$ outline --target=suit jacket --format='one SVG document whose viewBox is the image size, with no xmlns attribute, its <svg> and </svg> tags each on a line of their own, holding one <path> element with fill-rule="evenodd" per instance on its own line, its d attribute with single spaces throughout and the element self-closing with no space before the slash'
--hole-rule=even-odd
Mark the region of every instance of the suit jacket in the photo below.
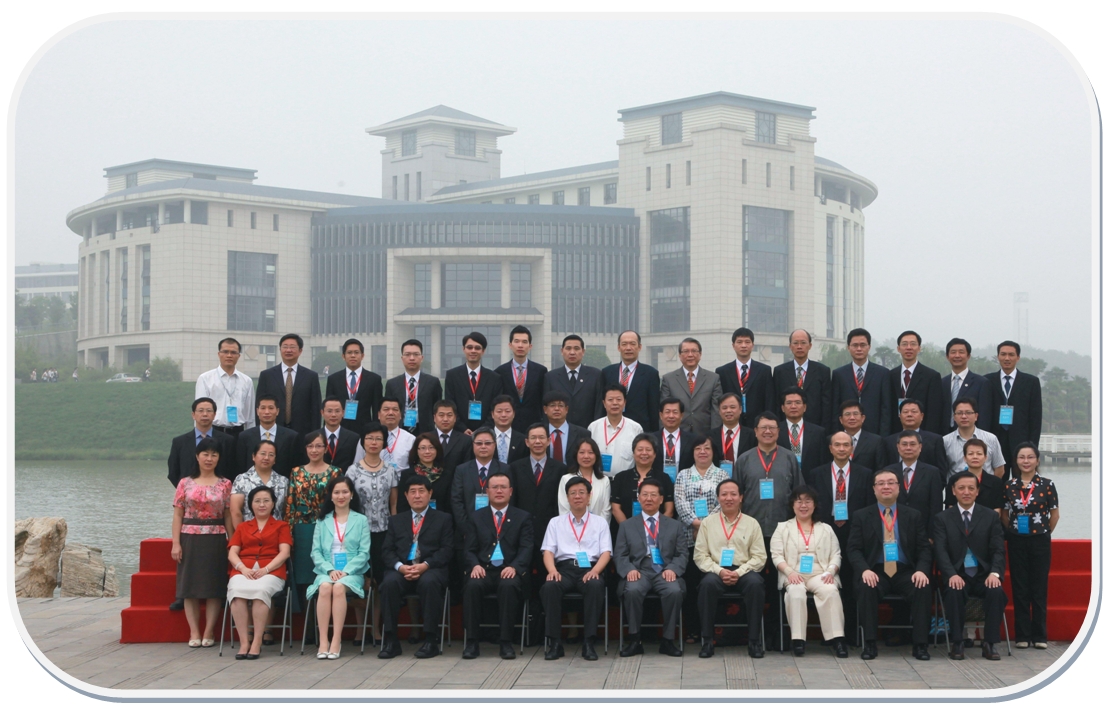
<svg viewBox="0 0 1112 712">
<path fill-rule="evenodd" d="M 417 426 L 405 429 L 414 435 L 431 431 L 434 427 L 433 418 L 433 405 L 442 398 L 442 389 L 440 379 L 421 370 L 417 384 L 417 399 L 418 419 Z M 406 388 L 409 377 L 404 373 L 388 380 L 385 387 L 385 397 L 394 398 L 400 403 L 404 414 L 406 406 Z"/>
<path fill-rule="evenodd" d="M 964 572 L 964 561 L 967 549 L 972 551 L 978 562 L 978 575 L 984 575 L 995 572 L 1003 582 L 1005 561 L 1005 536 L 1000 517 L 991 509 L 975 503 L 973 507 L 969 532 L 966 533 L 961 510 L 955 506 L 944 510 L 933 518 L 932 523 L 935 556 L 941 573 L 946 579 Z"/>
<path fill-rule="evenodd" d="M 457 531 L 460 535 L 465 534 L 470 525 L 470 515 L 475 509 L 475 498 L 477 494 L 482 494 L 484 490 L 479 481 L 478 463 L 473 458 L 457 467 L 453 477 L 451 494 L 452 506 L 452 513 Z M 496 474 L 510 474 L 509 467 L 495 458 L 491 462 L 487 469 L 487 477 Z"/>
<path fill-rule="evenodd" d="M 751 359 L 745 390 L 744 407 L 740 423 L 752 429 L 754 416 L 766 410 L 779 414 L 779 408 L 776 402 L 772 368 L 766 364 Z M 719 377 L 722 394 L 734 393 L 739 396 L 743 395 L 739 380 L 736 359 L 715 369 Z"/>
<path fill-rule="evenodd" d="M 949 462 L 942 436 L 922 428 L 918 431 L 922 441 L 922 449 L 919 460 L 928 464 L 942 471 L 949 471 Z M 885 438 L 885 467 L 901 460 L 897 445 L 899 430 Z"/>
<path fill-rule="evenodd" d="M 906 490 L 903 474 L 903 462 L 898 460 L 896 464 L 884 468 L 885 470 L 896 474 L 900 484 L 899 504 L 905 504 L 916 510 L 928 521 L 938 512 L 942 510 L 943 504 L 943 487 L 944 483 L 939 469 L 925 463 L 920 459 L 917 463 L 910 491 Z"/>
<path fill-rule="evenodd" d="M 442 465 L 444 469 L 444 476 L 452 477 L 455 471 L 462 462 L 473 458 L 472 438 L 460 430 L 456 429 L 450 432 L 447 448 L 442 446 L 444 451 Z M 439 431 L 433 427 L 431 434 L 440 442 Z"/>
<path fill-rule="evenodd" d="M 511 429 L 507 457 L 504 463 L 508 464 L 528 455 L 529 451 L 526 443 L 526 439 L 525 435 L 515 429 Z M 496 428 L 495 433 L 496 445 L 500 435 Z M 496 446 L 494 457 L 500 460 Z"/>
<path fill-rule="evenodd" d="M 832 383 L 831 408 L 829 420 L 833 433 L 844 429 L 840 424 L 837 411 L 841 403 L 847 400 L 859 400 L 865 419 L 861 430 L 884 437 L 889 434 L 892 424 L 891 408 L 894 402 L 890 390 L 890 379 L 887 369 L 871 361 L 866 368 L 863 387 L 859 395 L 857 389 L 855 375 L 856 365 L 851 362 L 833 370 L 831 375 Z"/>
<path fill-rule="evenodd" d="M 362 437 L 367 423 L 377 419 L 377 413 L 383 397 L 383 386 L 381 376 L 367 369 L 361 367 L 361 375 L 357 376 L 358 384 L 356 395 L 358 405 L 355 419 L 343 419 L 340 425 Z M 349 399 L 347 376 L 347 367 L 327 377 L 325 397 L 337 397 L 344 403 Z"/>
<path fill-rule="evenodd" d="M 533 424 L 544 421 L 542 406 L 545 376 L 548 370 L 545 366 L 529 358 L 527 362 L 524 395 L 519 397 L 514 379 L 513 360 L 502 364 L 495 369 L 502 382 L 502 393 L 513 397 L 515 405 L 515 415 L 512 426 L 514 430 L 524 432 Z"/>
<path fill-rule="evenodd" d="M 361 438 L 353 432 L 340 426 L 338 439 L 334 456 L 325 448 L 324 461 L 335 466 L 345 473 L 350 466 L 355 462 L 355 458 Z M 329 434 L 325 428 L 319 428 L 327 443 Z"/>
<path fill-rule="evenodd" d="M 294 431 L 276 424 L 275 444 L 276 458 L 273 468 L 275 472 L 288 477 L 290 470 L 297 466 L 307 463 L 308 459 L 303 444 L 303 438 Z M 254 426 L 241 432 L 236 440 L 235 453 L 235 466 L 238 473 L 246 472 L 253 465 L 252 456 L 254 449 L 261 440 L 259 426 Z"/>
<path fill-rule="evenodd" d="M 898 403 L 904 398 L 913 398 L 924 404 L 925 412 L 921 428 L 940 435 L 945 433 L 948 426 L 949 416 L 946 412 L 940 373 L 919 361 L 914 369 L 906 394 L 903 388 L 903 373 L 905 369 L 902 363 L 889 371 L 891 415 L 890 425 L 892 434 L 903 429 L 899 419 Z"/>
<path fill-rule="evenodd" d="M 1037 377 L 1016 370 L 1010 395 L 1006 400 L 1002 388 L 1000 370 L 985 376 L 989 383 L 990 399 L 988 429 L 997 436 L 1004 451 L 1005 458 L 1010 467 L 1013 461 L 1015 446 L 1024 441 L 1029 441 L 1038 444 L 1041 435 L 1042 423 L 1042 407 L 1041 382 Z M 999 424 L 999 410 L 1002 405 L 1013 405 L 1013 423 L 1009 427 Z"/>
<path fill-rule="evenodd" d="M 532 470 L 532 460 L 528 456 L 509 464 L 514 490 L 511 504 L 532 514 L 535 533 L 546 530 L 548 521 L 558 515 L 558 488 L 560 480 L 567 471 L 566 467 L 557 462 L 551 457 L 546 458 L 539 485 Z M 540 543 L 539 538 L 535 543 L 537 548 Z"/>
<path fill-rule="evenodd" d="M 681 426 L 679 430 L 680 440 L 677 467 L 677 473 L 694 465 L 694 434 Z M 652 433 L 657 440 L 657 454 L 654 466 L 658 471 L 663 471 L 665 454 L 666 433 L 663 428 Z M 734 454 L 740 454 L 740 450 Z"/>
<path fill-rule="evenodd" d="M 865 467 L 874 472 L 882 469 L 894 461 L 889 459 L 885 442 L 880 436 L 862 429 L 858 434 L 858 440 L 851 459 L 854 463 Z M 898 456 L 894 459 L 899 460 Z"/>
<path fill-rule="evenodd" d="M 645 363 L 639 362 L 627 387 L 627 401 L 624 416 L 640 424 L 644 432 L 650 432 L 659 428 L 660 375 L 657 369 Z M 617 363 L 608 365 L 601 370 L 604 386 L 620 383 L 620 372 L 623 366 L 621 360 Z"/>
<path fill-rule="evenodd" d="M 589 430 L 574 424 L 566 420 L 568 434 L 567 441 L 564 446 L 565 465 L 575 461 L 575 455 L 577 444 L 583 440 L 591 437 Z M 548 428 L 550 438 L 549 457 L 554 458 L 553 446 L 551 439 L 553 429 L 552 425 L 545 420 Z M 566 474 L 566 470 L 562 474 Z"/>
<path fill-rule="evenodd" d="M 816 519 L 828 524 L 833 528 L 843 550 L 848 540 L 850 525 L 856 512 L 871 505 L 875 507 L 876 501 L 872 486 L 873 480 L 873 471 L 850 461 L 847 465 L 848 476 L 846 500 L 849 520 L 839 527 L 833 509 L 835 500 L 836 488 L 831 468 L 833 463 L 824 464 L 806 472 L 805 477 L 806 482 L 818 492 L 819 498 L 816 504 Z"/>
<path fill-rule="evenodd" d="M 485 424 L 492 424 L 491 411 L 494 399 L 502 394 L 503 389 L 501 376 L 488 368 L 480 366 L 476 392 L 472 394 L 468 367 L 464 364 L 448 370 L 445 375 L 444 384 L 444 397 L 456 404 L 457 420 L 460 428 L 473 430 Z M 482 405 L 481 419 L 469 419 L 469 402 L 477 399 Z"/>
<path fill-rule="evenodd" d="M 418 537 L 418 547 L 422 561 L 428 563 L 431 569 L 446 569 L 454 559 L 454 541 L 453 519 L 450 514 L 430 507 L 426 512 Z M 393 570 L 396 563 L 410 564 L 409 555 L 413 539 L 412 530 L 413 515 L 411 511 L 390 516 L 382 547 L 382 557 L 386 570 Z"/>
<path fill-rule="evenodd" d="M 288 423 L 286 417 L 286 409 L 284 364 L 280 364 L 264 370 L 260 373 L 256 393 L 256 407 L 262 396 L 273 396 L 276 400 L 280 411 L 276 422 L 302 435 L 307 434 L 321 427 L 321 396 L 319 376 L 315 371 L 300 365 L 297 366 L 294 382 L 291 413 Z"/>
<path fill-rule="evenodd" d="M 497 540 L 500 544 L 505 566 L 514 568 L 518 576 L 525 576 L 530 572 L 534 548 L 535 535 L 532 517 L 528 512 L 510 505 L 507 509 L 502 523 L 500 537 L 494 525 L 493 510 L 489 507 L 471 512 L 469 516 L 470 523 L 466 530 L 464 556 L 468 574 L 474 566 L 491 567 L 491 557 Z"/>
<path fill-rule="evenodd" d="M 991 408 L 991 392 L 988 380 L 983 376 L 967 371 L 966 376 L 962 382 L 959 391 L 958 398 L 973 398 L 978 404 L 978 417 L 976 422 L 978 427 L 988 430 L 990 421 L 989 412 Z M 956 425 L 950 426 L 953 410 L 953 399 L 951 393 L 951 385 L 953 375 L 952 371 L 941 378 L 941 382 L 945 407 L 945 433 L 949 433 L 956 429 Z"/>
<path fill-rule="evenodd" d="M 722 386 L 718 374 L 700 366 L 695 383 L 694 393 L 690 392 L 685 369 L 682 367 L 663 375 L 661 386 L 661 400 L 673 397 L 677 398 L 684 404 L 684 412 L 681 426 L 694 432 L 709 432 L 722 424 L 718 411 L 719 401 L 722 395 Z"/>
<path fill-rule="evenodd" d="M 615 544 L 614 561 L 617 572 L 623 582 L 631 571 L 636 570 L 645 576 L 654 576 L 652 561 L 647 542 L 647 528 L 645 516 L 641 514 L 627 519 L 618 525 Z M 656 516 L 657 526 L 657 543 L 663 562 L 664 569 L 673 571 L 678 578 L 682 577 L 688 564 L 688 551 L 686 545 L 682 540 L 684 525 L 677 520 L 666 516 L 660 511 Z"/>
<path fill-rule="evenodd" d="M 800 463 L 801 473 L 807 473 L 816 467 L 832 460 L 824 429 L 819 425 L 809 422 L 804 417 L 802 425 L 802 447 Z M 786 420 L 781 420 L 777 444 L 791 451 L 790 432 L 790 426 Z"/>
<path fill-rule="evenodd" d="M 545 373 L 544 392 L 556 391 L 568 397 L 568 410 L 567 421 L 585 429 L 595 420 L 604 415 L 602 404 L 604 381 L 600 370 L 589 366 L 580 365 L 577 371 L 578 377 L 574 388 L 569 378 L 565 363 Z"/>
<path fill-rule="evenodd" d="M 810 359 L 802 388 L 807 397 L 807 411 L 803 417 L 806 422 L 816 424 L 829 431 L 827 422 L 831 409 L 831 373 L 829 368 L 820 362 Z M 788 388 L 798 386 L 795 371 L 797 365 L 793 358 L 776 366 L 773 370 L 773 379 L 775 394 L 774 407 L 769 409 L 779 417 L 783 417 L 780 406 L 782 395 Z"/>
<path fill-rule="evenodd" d="M 854 573 L 882 567 L 884 535 L 884 523 L 877 505 L 865 507 L 852 514 L 848 544 L 848 557 Z M 897 504 L 895 515 L 900 546 L 909 563 L 918 571 L 930 577 L 932 562 L 932 554 L 926 521 L 916 509 Z"/>
<path fill-rule="evenodd" d="M 196 437 L 193 427 L 188 432 L 176 437 L 172 441 L 170 453 L 168 459 L 168 479 L 175 488 L 182 478 L 191 476 L 196 460 Z M 212 436 L 220 446 L 221 454 L 216 470 L 217 475 L 226 479 L 232 480 L 243 471 L 236 472 L 235 451 L 235 439 L 220 431 L 212 429 Z"/>
<path fill-rule="evenodd" d="M 739 432 L 735 433 L 735 439 L 733 443 L 733 457 L 730 462 L 744 452 L 757 446 L 757 441 L 755 433 L 751 428 L 739 423 Z M 713 450 L 720 461 L 724 459 L 723 444 L 724 434 L 723 429 L 724 425 L 719 427 L 711 433 Z M 681 436 L 681 446 L 684 444 Z"/>
</svg>

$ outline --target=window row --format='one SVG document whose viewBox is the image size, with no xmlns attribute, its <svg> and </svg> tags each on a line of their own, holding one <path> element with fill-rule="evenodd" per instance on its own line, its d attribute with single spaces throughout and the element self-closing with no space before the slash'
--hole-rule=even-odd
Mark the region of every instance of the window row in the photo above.
<svg viewBox="0 0 1112 712">
<path fill-rule="evenodd" d="M 313 227 L 311 246 L 314 250 L 346 247 L 448 245 L 471 244 L 512 244 L 516 245 L 559 244 L 636 248 L 638 240 L 637 223 L 559 223 L 507 220 L 494 222 L 403 222 L 317 225 Z"/>
</svg>

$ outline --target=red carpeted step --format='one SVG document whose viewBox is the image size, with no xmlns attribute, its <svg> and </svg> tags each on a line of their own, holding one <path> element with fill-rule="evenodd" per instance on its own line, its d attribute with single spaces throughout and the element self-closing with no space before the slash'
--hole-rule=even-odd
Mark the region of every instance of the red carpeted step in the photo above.
<svg viewBox="0 0 1112 712">
<path fill-rule="evenodd" d="M 1052 540 L 1052 572 L 1082 571 L 1091 573 L 1092 567 L 1092 540 Z"/>
<path fill-rule="evenodd" d="M 172 540 L 168 538 L 143 539 L 140 544 L 140 551 L 139 570 L 143 572 L 165 571 L 170 572 L 176 572 L 177 565 L 170 556 Z"/>
<path fill-rule="evenodd" d="M 189 638 L 189 629 L 183 611 L 169 611 L 166 606 L 133 606 L 121 611 L 121 643 L 174 642 L 187 642 Z M 202 606 L 201 622 L 202 628 L 204 624 L 204 614 Z M 215 637 L 219 637 L 218 630 Z"/>
<path fill-rule="evenodd" d="M 131 576 L 131 605 L 136 607 L 151 606 L 161 606 L 165 608 L 176 598 L 176 575 L 171 572 L 145 572 L 141 571 Z"/>
<path fill-rule="evenodd" d="M 1048 606 L 1052 608 L 1059 606 L 1071 607 L 1078 606 L 1083 608 L 1089 606 L 1091 595 L 1091 574 L 1087 572 L 1059 572 L 1055 570 L 1050 575 L 1048 585 Z"/>
</svg>

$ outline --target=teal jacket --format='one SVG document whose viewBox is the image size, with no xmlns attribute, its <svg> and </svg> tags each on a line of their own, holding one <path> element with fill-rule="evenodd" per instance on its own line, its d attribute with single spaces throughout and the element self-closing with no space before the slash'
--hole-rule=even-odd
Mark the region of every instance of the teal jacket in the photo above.
<svg viewBox="0 0 1112 712">
<path fill-rule="evenodd" d="M 364 595 L 363 584 L 363 575 L 368 571 L 370 564 L 370 535 L 367 517 L 354 511 L 349 513 L 344 538 L 344 548 L 347 554 L 347 563 L 343 570 L 345 576 L 339 580 L 361 599 Z M 334 569 L 331 550 L 335 535 L 334 515 L 330 513 L 316 524 L 311 552 L 316 578 L 306 592 L 306 600 L 313 596 L 321 584 L 330 582 L 330 574 Z"/>
</svg>

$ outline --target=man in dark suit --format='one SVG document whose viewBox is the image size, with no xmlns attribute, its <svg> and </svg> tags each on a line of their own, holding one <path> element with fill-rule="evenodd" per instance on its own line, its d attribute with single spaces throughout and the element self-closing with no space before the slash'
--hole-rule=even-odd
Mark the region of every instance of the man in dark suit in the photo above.
<svg viewBox="0 0 1112 712">
<path fill-rule="evenodd" d="M 820 425 L 807 421 L 808 401 L 806 393 L 800 388 L 793 386 L 784 390 L 781 394 L 781 410 L 785 419 L 780 429 L 777 444 L 790 450 L 796 458 L 802 473 L 806 473 L 829 460 L 829 451 L 826 440 L 826 433 Z"/>
<path fill-rule="evenodd" d="M 700 342 L 693 338 L 684 338 L 678 349 L 681 367 L 662 376 L 661 387 L 661 399 L 679 398 L 684 407 L 683 426 L 694 432 L 709 432 L 720 426 L 718 408 L 722 393 L 722 387 L 718 375 L 700 367 L 702 351 Z"/>
<path fill-rule="evenodd" d="M 642 347 L 639 332 L 628 330 L 619 334 L 618 345 L 621 361 L 604 367 L 601 371 L 605 386 L 617 384 L 626 388 L 627 396 L 624 416 L 640 424 L 644 432 L 651 432 L 659 428 L 660 374 L 653 366 L 637 361 Z"/>
<path fill-rule="evenodd" d="M 752 420 L 756 414 L 769 410 L 774 410 L 775 392 L 773 385 L 773 372 L 770 366 L 752 359 L 755 338 L 753 332 L 744 326 L 733 331 L 732 345 L 736 355 L 735 361 L 722 365 L 715 370 L 719 377 L 723 396 L 729 393 L 736 393 L 741 400 L 742 410 L 741 424 L 748 428 L 753 428 Z"/>
<path fill-rule="evenodd" d="M 842 431 L 846 432 L 851 438 L 852 450 L 852 461 L 874 472 L 879 470 L 892 462 L 886 458 L 886 447 L 883 439 L 874 433 L 864 430 L 863 426 L 867 419 L 863 413 L 860 404 L 855 398 L 841 402 L 835 414 Z"/>
<path fill-rule="evenodd" d="M 565 396 L 567 407 L 567 421 L 585 430 L 590 424 L 604 414 L 602 405 L 604 381 L 600 370 L 593 367 L 583 365 L 582 361 L 585 353 L 585 344 L 582 337 L 571 333 L 563 339 L 561 350 L 563 365 L 550 371 L 545 375 L 544 388 L 545 395 L 555 391 Z"/>
<path fill-rule="evenodd" d="M 564 468 L 575 461 L 574 455 L 578 442 L 590 437 L 589 431 L 572 423 L 567 419 L 569 410 L 568 403 L 569 396 L 562 391 L 549 391 L 545 396 L 543 402 L 543 410 L 550 440 L 549 455 Z"/>
<path fill-rule="evenodd" d="M 945 407 L 940 374 L 917 360 L 921 349 L 921 338 L 916 332 L 908 330 L 900 334 L 896 343 L 902 359 L 901 364 L 890 370 L 889 375 L 893 414 L 891 425 L 893 433 L 900 430 L 898 407 L 907 399 L 915 399 L 919 401 L 923 410 L 923 428 L 939 435 L 945 434 L 948 417 Z"/>
<path fill-rule="evenodd" d="M 1042 422 L 1042 408 L 1041 385 L 1039 378 L 1030 374 L 1019 372 L 1016 368 L 1020 358 L 1020 345 L 1013 341 L 1004 341 L 997 346 L 997 359 L 1001 367 L 999 371 L 985 376 L 989 382 L 990 402 L 987 427 L 999 440 L 1007 462 L 1004 477 L 1005 481 L 1011 478 L 1014 465 L 1014 450 L 1021 442 L 1032 442 L 1038 444 L 1041 436 Z"/>
<path fill-rule="evenodd" d="M 510 361 L 502 364 L 495 369 L 502 381 L 502 393 L 513 398 L 515 414 L 513 428 L 518 431 L 523 431 L 531 424 L 539 421 L 542 415 L 545 375 L 548 370 L 545 366 L 528 358 L 532 347 L 531 332 L 526 326 L 518 325 L 511 330 L 509 347 L 513 355 Z"/>
<path fill-rule="evenodd" d="M 558 515 L 558 483 L 567 470 L 548 455 L 549 439 L 547 427 L 541 422 L 530 427 L 526 438 L 529 454 L 509 464 L 513 487 L 513 505 L 531 514 L 536 531 L 545 530 L 549 520 Z M 536 556 L 533 563 L 542 568 L 539 551 L 539 540 L 534 548 Z"/>
<path fill-rule="evenodd" d="M 496 442 L 496 449 L 495 456 L 499 461 L 507 464 L 526 456 L 528 451 L 526 446 L 524 434 L 511 427 L 518 420 L 514 409 L 516 396 L 511 396 L 503 394 L 494 399 L 492 410 L 493 429 Z"/>
<path fill-rule="evenodd" d="M 455 471 L 462 462 L 472 457 L 472 442 L 470 437 L 457 427 L 457 419 L 455 403 L 443 399 L 435 404 L 433 410 L 434 428 L 432 432 L 440 443 L 443 451 L 443 459 L 444 477 L 452 478 Z"/>
<path fill-rule="evenodd" d="M 415 653 L 416 658 L 430 658 L 442 653 L 434 639 L 441 621 L 449 568 L 454 556 L 454 533 L 451 515 L 429 507 L 430 492 L 427 479 L 419 476 L 413 476 L 400 484 L 399 488 L 408 501 L 411 511 L 397 514 L 390 518 L 382 546 L 382 555 L 386 571 L 380 588 L 382 617 L 384 630 L 383 645 L 378 657 L 386 659 L 402 654 L 402 649 L 397 637 L 398 615 L 404 596 L 415 593 L 419 597 L 425 642 Z"/>
<path fill-rule="evenodd" d="M 379 375 L 362 367 L 364 348 L 362 342 L 356 339 L 349 339 L 342 345 L 342 353 L 347 367 L 327 377 L 325 396 L 339 398 L 344 405 L 344 417 L 341 423 L 343 427 L 361 436 L 367 423 L 377 419 L 377 413 L 383 397 L 382 379 Z"/>
<path fill-rule="evenodd" d="M 943 580 L 942 591 L 952 641 L 950 657 L 956 660 L 964 659 L 964 643 L 960 634 L 964 629 L 967 597 L 984 598 L 985 621 L 982 657 L 992 660 L 1001 659 L 993 646 L 1000 642 L 1000 629 L 1007 601 L 1002 585 L 1005 561 L 1005 538 L 1002 523 L 996 511 L 975 503 L 979 485 L 977 477 L 968 471 L 956 474 L 950 482 L 957 505 L 943 511 L 932 520 L 935 555 Z"/>
<path fill-rule="evenodd" d="M 489 503 L 485 494 L 488 477 L 496 473 L 509 475 L 509 467 L 504 463 L 499 462 L 495 456 L 495 441 L 493 432 L 490 428 L 482 427 L 471 435 L 474 458 L 465 462 L 456 468 L 453 478 L 451 495 L 452 503 L 452 512 L 457 532 L 462 536 L 470 525 L 470 515 L 474 510 L 484 508 Z"/>
<path fill-rule="evenodd" d="M 868 358 L 871 347 L 871 334 L 863 328 L 854 328 L 847 336 L 847 346 L 853 362 L 834 369 L 831 374 L 832 384 L 831 406 L 835 408 L 849 400 L 858 400 L 864 417 L 863 429 L 882 438 L 890 433 L 892 402 L 888 370 L 881 366 L 870 362 Z M 831 414 L 830 426 L 835 430 L 841 429 L 836 412 Z"/>
<path fill-rule="evenodd" d="M 979 417 L 976 426 L 988 429 L 988 415 L 991 404 L 991 395 L 987 378 L 968 371 L 968 365 L 971 355 L 971 346 L 967 340 L 955 338 L 949 341 L 946 348 L 947 359 L 951 366 L 951 371 L 941 381 L 946 410 L 948 414 L 946 434 L 958 428 L 953 418 L 953 404 L 960 398 L 971 398 L 977 401 Z M 982 416 L 986 420 L 979 420 Z"/>
<path fill-rule="evenodd" d="M 482 620 L 483 596 L 497 593 L 498 605 L 500 658 L 514 660 L 513 633 L 525 592 L 525 581 L 530 572 L 535 537 L 532 518 L 528 512 L 509 505 L 513 491 L 511 475 L 496 472 L 488 477 L 486 492 L 490 505 L 469 513 L 470 524 L 466 532 L 465 562 L 468 574 L 463 591 L 463 604 L 465 628 L 468 640 L 463 652 L 463 659 L 473 659 L 479 656 L 480 625 Z"/>
<path fill-rule="evenodd" d="M 339 398 L 329 397 L 324 400 L 321 415 L 324 421 L 324 425 L 319 431 L 324 437 L 326 445 L 324 461 L 338 468 L 344 473 L 355 461 L 356 454 L 361 441 L 361 436 L 340 426 L 343 416 L 343 404 Z"/>
<path fill-rule="evenodd" d="M 926 522 L 943 508 L 943 481 L 941 471 L 921 460 L 920 455 L 922 450 L 921 435 L 913 431 L 903 431 L 897 434 L 900 459 L 896 464 L 887 467 L 883 470 L 895 473 L 899 480 L 900 489 L 899 502 L 917 510 Z"/>
<path fill-rule="evenodd" d="M 922 447 L 921 460 L 942 472 L 949 471 L 949 462 L 942 436 L 922 428 L 923 418 L 923 410 L 922 403 L 916 399 L 907 399 L 900 406 L 898 411 L 902 428 L 885 438 L 885 456 L 886 464 L 896 463 L 901 459 L 898 447 L 898 440 L 903 430 L 910 430 L 916 432 L 920 435 Z"/>
<path fill-rule="evenodd" d="M 653 433 L 660 445 L 657 449 L 657 456 L 653 467 L 666 473 L 674 482 L 679 472 L 694 465 L 694 435 L 691 431 L 681 428 L 684 407 L 682 402 L 675 398 L 661 400 L 659 417 L 662 429 Z"/>
<path fill-rule="evenodd" d="M 418 339 L 409 339 L 402 344 L 401 355 L 404 372 L 388 380 L 385 387 L 385 396 L 396 399 L 403 407 L 403 427 L 413 435 L 431 431 L 433 427 L 433 405 L 443 398 L 440 380 L 431 374 L 420 371 L 423 360 L 423 345 Z"/>
<path fill-rule="evenodd" d="M 806 330 L 797 329 L 789 335 L 789 344 L 794 358 L 773 368 L 773 381 L 777 402 L 782 402 L 783 394 L 791 387 L 801 388 L 806 394 L 810 407 L 806 416 L 806 421 L 828 430 L 827 420 L 831 409 L 831 373 L 829 368 L 820 362 L 808 359 L 812 344 L 811 335 Z"/>
<path fill-rule="evenodd" d="M 222 451 L 215 474 L 233 481 L 239 473 L 235 471 L 235 440 L 226 434 L 216 430 L 213 425 L 216 413 L 215 401 L 207 397 L 202 397 L 195 400 L 192 405 L 192 414 L 195 425 L 192 430 L 173 439 L 168 460 L 168 478 L 175 488 L 182 478 L 191 476 L 196 466 L 196 447 L 204 437 L 211 437 L 219 443 Z"/>
<path fill-rule="evenodd" d="M 758 445 L 754 430 L 740 423 L 742 412 L 741 396 L 735 393 L 723 394 L 719 404 L 719 414 L 722 424 L 717 433 L 712 434 L 713 448 L 722 468 L 730 477 L 733 473 L 733 463 L 737 456 Z M 657 447 L 659 460 L 661 447 Z"/>
<path fill-rule="evenodd" d="M 277 425 L 278 407 L 274 396 L 265 396 L 259 400 L 256 412 L 258 425 L 243 430 L 236 440 L 235 469 L 237 473 L 243 473 L 253 466 L 252 456 L 258 443 L 265 439 L 275 443 L 276 457 L 273 470 L 287 478 L 291 469 L 307 461 L 302 436 L 287 428 Z"/>
<path fill-rule="evenodd" d="M 927 639 L 930 621 L 931 593 L 929 576 L 931 571 L 932 557 L 926 522 L 915 509 L 896 503 L 900 489 L 896 473 L 882 471 L 874 475 L 873 489 L 877 507 L 863 507 L 852 516 L 846 556 L 857 578 L 854 582 L 864 636 L 862 659 L 871 660 L 877 657 L 878 610 L 880 601 L 893 590 L 911 605 L 912 651 L 917 660 L 930 660 Z"/>
<path fill-rule="evenodd" d="M 279 344 L 282 363 L 261 371 L 256 392 L 256 407 L 260 398 L 266 395 L 276 397 L 279 409 L 278 423 L 302 435 L 320 428 L 321 395 L 319 375 L 314 371 L 299 365 L 298 361 L 303 350 L 304 341 L 298 334 L 283 335 Z"/>
<path fill-rule="evenodd" d="M 482 426 L 491 422 L 491 411 L 494 399 L 502 393 L 502 380 L 498 374 L 482 365 L 482 359 L 488 344 L 486 337 L 478 332 L 472 332 L 463 338 L 464 364 L 448 370 L 445 375 L 444 384 L 445 399 L 453 401 L 456 405 L 459 422 L 467 434 Z"/>
</svg>

